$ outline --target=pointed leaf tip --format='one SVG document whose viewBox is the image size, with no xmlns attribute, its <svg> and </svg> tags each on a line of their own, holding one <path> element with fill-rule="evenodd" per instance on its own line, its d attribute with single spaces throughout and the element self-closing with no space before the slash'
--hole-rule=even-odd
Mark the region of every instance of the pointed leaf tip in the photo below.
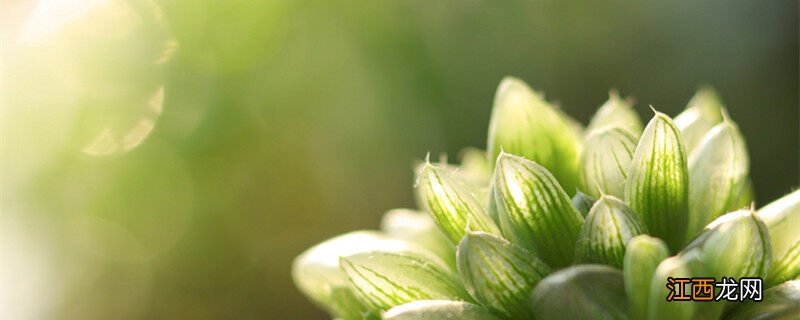
<svg viewBox="0 0 800 320">
<path fill-rule="evenodd" d="M 532 90 L 527 84 L 515 78 L 506 78 L 500 85 L 495 96 L 493 109 L 490 121 L 487 146 L 487 152 L 489 159 L 496 159 L 500 152 L 502 146 L 504 152 L 525 157 L 547 167 L 567 190 L 572 190 L 577 184 L 577 165 L 580 140 L 574 127 L 562 112 L 546 101 Z"/>
<path fill-rule="evenodd" d="M 571 199 L 547 170 L 534 162 L 514 155 L 506 155 L 499 158 L 494 180 L 494 196 L 503 235 L 536 254 L 549 265 L 555 267 L 562 267 L 570 264 L 574 255 L 574 245 L 584 219 L 571 203 Z"/>
<path fill-rule="evenodd" d="M 642 125 L 641 120 L 638 115 L 632 107 L 632 102 L 628 99 L 622 99 L 617 92 L 612 90 L 609 94 L 609 99 L 600 107 L 592 118 L 587 128 L 586 132 L 591 135 L 593 131 L 601 130 L 605 128 L 622 128 L 637 138 L 642 133 Z"/>
<path fill-rule="evenodd" d="M 651 234 L 664 240 L 672 250 L 676 251 L 681 248 L 685 240 L 688 222 L 688 169 L 686 155 L 679 131 L 670 118 L 663 114 L 656 114 L 648 124 L 643 133 L 632 158 L 624 189 L 625 199 L 632 209 L 639 215 Z"/>
<path fill-rule="evenodd" d="M 435 165 L 427 164 L 419 174 L 417 193 L 423 205 L 431 215 L 438 226 L 448 237 L 452 243 L 457 243 L 468 230 L 477 231 L 483 231 L 500 235 L 499 229 L 488 215 L 474 193 L 460 181 L 452 177 L 450 173 Z"/>
</svg>

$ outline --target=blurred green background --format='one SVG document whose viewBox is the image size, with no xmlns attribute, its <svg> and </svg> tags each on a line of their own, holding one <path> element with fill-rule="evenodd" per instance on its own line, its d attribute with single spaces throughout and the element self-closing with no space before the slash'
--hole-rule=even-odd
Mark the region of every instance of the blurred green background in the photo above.
<svg viewBox="0 0 800 320">
<path fill-rule="evenodd" d="M 748 140 L 758 204 L 763 204 L 789 191 L 800 182 L 800 117 L 798 106 L 798 1 L 495 1 L 334 1 L 78 0 L 2 1 L 2 148 L 2 319 L 321 319 L 325 317 L 296 291 L 289 276 L 290 260 L 310 245 L 347 230 L 376 228 L 382 213 L 389 208 L 413 206 L 411 164 L 429 152 L 454 156 L 465 146 L 484 147 L 493 93 L 503 75 L 523 78 L 585 124 L 613 87 L 635 98 L 644 121 L 652 116 L 647 104 L 675 116 L 701 84 L 715 85 Z"/>
</svg>

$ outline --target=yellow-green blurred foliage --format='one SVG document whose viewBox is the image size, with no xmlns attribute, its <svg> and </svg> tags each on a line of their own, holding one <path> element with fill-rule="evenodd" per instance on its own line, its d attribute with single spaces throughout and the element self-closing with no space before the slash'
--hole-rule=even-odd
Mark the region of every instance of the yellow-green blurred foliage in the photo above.
<svg viewBox="0 0 800 320">
<path fill-rule="evenodd" d="M 648 104 L 673 115 L 682 109 L 699 84 L 715 85 L 749 142 L 756 195 L 762 204 L 798 185 L 798 10 L 796 1 L 523 1 L 390 1 L 40 0 L 2 2 L 2 98 L 2 318 L 7 319 L 308 319 L 324 317 L 294 289 L 289 276 L 290 260 L 309 245 L 347 230 L 376 227 L 384 210 L 412 205 L 412 163 L 429 152 L 454 155 L 464 146 L 484 147 L 493 91 L 504 75 L 522 77 L 583 122 L 604 101 L 611 86 L 638 99 L 637 110 L 649 118 Z"/>
</svg>

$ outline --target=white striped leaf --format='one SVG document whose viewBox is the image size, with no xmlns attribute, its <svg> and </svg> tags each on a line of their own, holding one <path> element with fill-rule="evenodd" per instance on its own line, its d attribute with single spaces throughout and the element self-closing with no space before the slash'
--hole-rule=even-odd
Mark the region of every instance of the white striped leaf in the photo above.
<svg viewBox="0 0 800 320">
<path fill-rule="evenodd" d="M 772 263 L 768 272 L 766 281 L 768 286 L 775 285 L 782 282 L 800 277 L 800 190 L 791 193 L 765 206 L 759 210 L 757 214 L 765 223 L 769 231 L 772 253 Z"/>
<path fill-rule="evenodd" d="M 530 319 L 533 315 L 528 299 L 535 285 L 545 276 L 551 272 L 550 268 L 530 252 L 504 239 L 485 233 L 468 233 L 459 244 L 457 252 L 458 269 L 461 279 L 467 290 L 478 302 L 497 313 L 509 319 Z"/>
<path fill-rule="evenodd" d="M 396 252 L 419 251 L 424 250 L 404 241 L 391 239 L 378 232 L 370 231 L 355 231 L 329 239 L 305 251 L 294 260 L 292 266 L 292 277 L 299 290 L 310 299 L 327 311 L 337 316 L 349 319 L 369 310 L 366 306 L 356 299 L 348 283 L 347 276 L 339 267 L 339 258 L 377 250 L 389 252 Z"/>
<path fill-rule="evenodd" d="M 724 276 L 736 278 L 747 277 L 765 277 L 771 262 L 771 248 L 768 230 L 763 221 L 752 210 L 739 210 L 722 216 L 710 223 L 701 234 L 679 253 L 679 257 L 688 263 L 692 269 L 697 271 L 701 270 L 705 271 L 705 276 L 720 278 Z"/>
<path fill-rule="evenodd" d="M 487 151 L 490 160 L 495 160 L 502 151 L 521 156 L 538 163 L 546 168 L 554 175 L 565 190 L 573 190 L 577 186 L 578 178 L 577 171 L 580 137 L 576 131 L 559 111 L 522 81 L 512 77 L 506 77 L 499 86 L 496 93 L 489 127 Z"/>
<path fill-rule="evenodd" d="M 689 158 L 688 164 L 690 185 L 689 202 L 689 219 L 688 236 L 692 237 L 702 230 L 704 226 L 724 213 L 739 209 L 740 200 L 747 187 L 749 168 L 749 159 L 744 139 L 735 124 L 728 120 L 716 125 L 706 136 Z"/>
<path fill-rule="evenodd" d="M 589 195 L 598 199 L 600 195 L 598 188 L 602 189 L 605 193 L 624 199 L 624 189 L 630 164 L 637 146 L 637 139 L 623 128 L 606 128 L 601 130 L 594 131 L 586 140 L 580 162 L 580 174 L 582 189 Z"/>
<path fill-rule="evenodd" d="M 685 242 L 688 219 L 688 172 L 686 155 L 680 134 L 671 119 L 663 113 L 657 112 L 645 129 L 640 140 L 633 157 L 625 186 L 625 200 L 635 212 L 639 214 L 651 234 L 665 241 L 672 251 L 677 251 Z"/>
<path fill-rule="evenodd" d="M 419 171 L 417 181 L 417 192 L 426 209 L 440 228 L 453 244 L 458 243 L 467 231 L 482 231 L 499 235 L 500 231 L 473 193 L 461 180 L 453 178 L 450 172 L 432 164 L 426 162 Z"/>
<path fill-rule="evenodd" d="M 632 238 L 640 234 L 646 233 L 646 228 L 637 215 L 623 202 L 614 196 L 603 195 L 593 206 L 583 225 L 582 229 L 576 244 L 576 263 L 596 263 L 609 265 L 621 269 L 627 244 Z"/>
<path fill-rule="evenodd" d="M 410 253 L 369 252 L 341 258 L 340 266 L 347 276 L 356 296 L 362 301 L 375 310 L 383 310 L 417 300 L 469 300 L 468 296 L 461 285 L 456 275 L 442 262 L 427 256 Z"/>
<path fill-rule="evenodd" d="M 544 167 L 524 158 L 503 153 L 498 157 L 494 183 L 497 208 L 503 234 L 517 244 L 535 253 L 546 263 L 555 268 L 568 266 L 574 258 L 574 247 L 584 219 L 572 205 L 570 199 L 551 174 Z"/>
</svg>

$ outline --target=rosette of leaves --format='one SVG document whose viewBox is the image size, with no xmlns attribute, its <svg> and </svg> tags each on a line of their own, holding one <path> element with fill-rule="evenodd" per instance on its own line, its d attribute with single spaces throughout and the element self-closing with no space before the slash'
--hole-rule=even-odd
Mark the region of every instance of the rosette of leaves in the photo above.
<svg viewBox="0 0 800 320">
<path fill-rule="evenodd" d="M 486 152 L 471 148 L 462 153 L 462 164 L 424 162 L 415 168 L 417 209 L 392 209 L 385 214 L 379 231 L 357 231 L 327 240 L 303 253 L 293 262 L 292 275 L 301 292 L 337 319 L 745 319 L 796 316 L 800 270 L 800 190 L 757 209 L 753 202 L 745 138 L 712 88 L 701 88 L 684 112 L 673 118 L 656 110 L 645 126 L 629 100 L 613 91 L 586 128 L 516 77 L 502 80 L 495 97 Z M 667 279 L 688 277 L 760 277 L 765 279 L 763 301 L 757 303 L 667 302 Z"/>
</svg>

